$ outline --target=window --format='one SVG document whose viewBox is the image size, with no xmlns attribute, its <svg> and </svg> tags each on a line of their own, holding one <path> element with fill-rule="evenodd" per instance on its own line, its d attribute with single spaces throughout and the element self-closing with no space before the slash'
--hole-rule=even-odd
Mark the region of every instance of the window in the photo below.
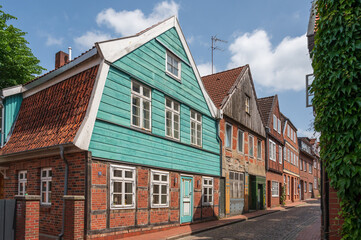
<svg viewBox="0 0 361 240">
<path fill-rule="evenodd" d="M 202 119 L 201 114 L 198 113 L 193 110 L 191 110 L 191 115 L 190 119 L 191 125 L 191 144 L 197 145 L 200 146 L 202 145 Z"/>
<path fill-rule="evenodd" d="M 271 188 L 272 193 L 272 197 L 278 197 L 279 195 L 279 186 L 278 182 L 274 181 L 272 181 L 272 190 Z"/>
<path fill-rule="evenodd" d="M 306 194 L 307 190 L 307 182 L 304 182 L 304 191 Z"/>
<path fill-rule="evenodd" d="M 213 203 L 213 178 L 208 178 L 204 177 L 203 180 L 203 193 L 202 201 L 203 205 L 212 205 Z"/>
<path fill-rule="evenodd" d="M 151 128 L 151 90 L 148 88 L 134 81 L 132 81 L 132 88 L 131 92 L 132 104 L 131 111 L 132 109 L 132 117 L 131 124 L 134 126 L 139 127 L 146 130 L 150 130 Z"/>
<path fill-rule="evenodd" d="M 287 135 L 289 139 L 290 137 L 290 126 L 288 125 L 287 129 L 288 127 L 288 134 Z"/>
<path fill-rule="evenodd" d="M 249 156 L 253 157 L 254 155 L 254 141 L 253 136 L 250 135 L 249 138 Z"/>
<path fill-rule="evenodd" d="M 250 97 L 246 95 L 245 98 L 245 109 L 246 113 L 250 114 Z"/>
<path fill-rule="evenodd" d="M 282 146 L 279 146 L 279 163 L 282 164 Z"/>
<path fill-rule="evenodd" d="M 293 156 L 294 158 L 293 153 L 294 152 L 290 151 L 291 157 L 291 162 L 293 165 L 294 161 L 293 163 Z"/>
<path fill-rule="evenodd" d="M 263 141 L 259 140 L 257 142 L 257 157 L 258 159 L 262 159 L 262 142 Z"/>
<path fill-rule="evenodd" d="M 278 132 L 280 135 L 281 131 L 281 122 L 279 118 L 278 120 Z"/>
<path fill-rule="evenodd" d="M 135 208 L 135 169 L 136 168 L 132 167 L 113 165 L 109 168 L 111 169 L 110 180 L 110 203 L 111 208 Z"/>
<path fill-rule="evenodd" d="M 269 140 L 269 148 L 270 156 L 269 156 L 272 161 L 276 161 L 276 145 L 273 141 Z"/>
<path fill-rule="evenodd" d="M 287 195 L 290 195 L 290 178 L 288 175 L 287 182 Z"/>
<path fill-rule="evenodd" d="M 314 161 L 314 168 L 317 169 L 317 163 L 318 162 Z"/>
<path fill-rule="evenodd" d="M 226 124 L 226 148 L 231 148 L 232 142 L 232 125 L 227 123 Z"/>
<path fill-rule="evenodd" d="M 278 120 L 276 116 L 277 115 L 273 115 L 273 129 L 277 131 L 278 129 Z"/>
<path fill-rule="evenodd" d="M 52 180 L 52 169 L 50 168 L 45 168 L 41 170 L 41 203 L 45 205 L 50 205 L 51 203 L 51 198 Z"/>
<path fill-rule="evenodd" d="M 230 171 L 229 173 L 230 189 L 230 194 L 232 199 L 243 199 L 244 197 L 244 177 L 243 173 L 234 172 Z"/>
<path fill-rule="evenodd" d="M 181 63 L 179 59 L 174 55 L 169 52 L 167 52 L 166 55 L 166 71 L 178 79 L 182 78 L 181 77 Z"/>
<path fill-rule="evenodd" d="M 151 173 L 151 200 L 152 198 L 151 206 L 154 207 L 168 207 L 169 205 L 169 172 L 157 171 L 152 170 Z"/>
<path fill-rule="evenodd" d="M 244 135 L 243 131 L 239 130 L 238 131 L 238 150 L 239 152 L 243 152 L 244 151 L 244 147 L 243 143 Z"/>
<path fill-rule="evenodd" d="M 26 194 L 27 178 L 27 171 L 19 171 L 18 174 L 18 195 L 24 196 Z"/>
<path fill-rule="evenodd" d="M 312 166 L 313 165 L 309 164 L 309 173 L 312 173 Z"/>
<path fill-rule="evenodd" d="M 301 159 L 300 162 L 300 170 L 304 170 L 302 169 L 303 167 L 303 163 Z"/>
<path fill-rule="evenodd" d="M 288 161 L 289 163 L 290 161 L 290 151 L 291 150 L 287 149 L 288 155 L 287 159 Z"/>
<path fill-rule="evenodd" d="M 318 184 L 317 183 L 317 177 L 314 177 L 314 189 L 317 189 Z"/>
<path fill-rule="evenodd" d="M 312 183 L 309 183 L 309 192 L 312 192 L 312 187 L 313 189 L 312 184 Z"/>
<path fill-rule="evenodd" d="M 179 133 L 180 131 L 180 115 L 179 117 L 180 109 L 180 104 L 166 97 L 165 101 L 165 105 L 166 125 L 166 136 L 177 139 L 181 138 Z"/>
</svg>

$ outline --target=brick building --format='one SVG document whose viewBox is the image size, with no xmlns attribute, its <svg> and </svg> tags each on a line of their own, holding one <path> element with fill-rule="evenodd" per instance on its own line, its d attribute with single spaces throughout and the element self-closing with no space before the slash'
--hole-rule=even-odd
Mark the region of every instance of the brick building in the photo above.
<svg viewBox="0 0 361 240">
<path fill-rule="evenodd" d="M 38 206 L 38 219 L 30 219 L 32 224 L 38 223 L 31 232 L 26 226 L 30 225 L 27 218 L 18 218 L 23 228 L 17 233 L 26 235 L 31 234 L 42 239 L 54 239 L 62 236 L 66 239 L 121 237 L 130 232 L 151 230 L 218 217 L 219 209 L 220 148 L 217 136 L 216 119 L 220 114 L 206 92 L 176 17 L 172 17 L 133 36 L 96 43 L 94 47 L 70 62 L 67 54 L 60 52 L 56 57 L 56 69 L 26 84 L 2 90 L 3 121 L 2 130 L 2 147 L 0 151 L 1 191 L 3 198 L 20 198 L 18 208 L 24 211 L 25 217 L 29 206 Z"/>
<path fill-rule="evenodd" d="M 285 202 L 288 203 L 292 202 L 299 201 L 300 197 L 300 189 L 299 152 L 297 138 L 297 129 L 287 117 L 281 113 L 281 122 L 283 127 L 284 147 L 284 151 L 283 155 L 284 157 L 283 180 L 285 185 L 286 193 L 286 198 Z"/>
<path fill-rule="evenodd" d="M 219 134 L 222 144 L 221 152 L 222 154 L 222 163 L 221 196 L 221 215 L 234 215 L 251 210 L 265 209 L 265 130 L 261 118 L 255 89 L 251 75 L 249 66 L 245 65 L 237 68 L 202 77 L 203 82 L 215 105 L 219 108 L 223 115 L 218 124 L 219 128 Z"/>
<path fill-rule="evenodd" d="M 300 169 L 300 174 L 301 196 L 301 200 L 305 200 L 308 199 L 313 198 L 315 197 L 315 193 L 314 188 L 315 188 L 314 175 L 315 174 L 314 165 L 315 160 L 312 151 L 312 146 L 310 142 L 310 139 L 306 137 L 300 137 L 299 139 L 298 137 L 299 151 L 299 155 L 300 163 L 299 161 Z M 317 188 L 317 183 L 316 186 Z"/>
<path fill-rule="evenodd" d="M 273 207 L 281 205 L 281 200 L 282 192 L 284 187 L 283 174 L 283 155 L 284 141 L 281 120 L 281 114 L 277 95 L 268 97 L 260 98 L 257 100 L 261 110 L 262 119 L 266 130 L 266 176 L 267 186 L 266 197 L 267 207 Z"/>
</svg>

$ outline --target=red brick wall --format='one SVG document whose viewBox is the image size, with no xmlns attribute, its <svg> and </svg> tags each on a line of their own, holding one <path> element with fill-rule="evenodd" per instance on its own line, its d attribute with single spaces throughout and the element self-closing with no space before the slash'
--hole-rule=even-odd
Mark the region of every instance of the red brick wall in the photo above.
<svg viewBox="0 0 361 240">
<path fill-rule="evenodd" d="M 300 178 L 290 174 L 285 173 L 282 175 L 286 177 L 286 184 L 288 184 L 288 177 L 290 177 L 290 183 L 289 190 L 289 194 L 287 194 L 287 185 L 285 185 L 286 189 L 286 198 L 285 202 L 286 204 L 288 203 L 295 202 L 300 200 L 299 192 L 299 188 Z M 295 180 L 296 182 L 296 187 L 295 184 Z"/>
<path fill-rule="evenodd" d="M 302 160 L 303 164 L 302 170 L 300 170 L 300 179 L 304 182 L 302 183 L 307 182 L 307 190 L 305 193 L 304 190 L 305 186 L 303 186 L 303 188 L 302 195 L 304 196 L 304 200 L 309 199 L 313 197 L 314 187 L 314 174 L 309 172 L 310 163 L 311 165 L 312 171 L 314 172 L 316 169 L 313 168 L 313 163 L 312 159 L 308 158 L 306 155 L 301 152 L 300 155 L 300 160 Z M 306 162 L 307 168 L 307 169 L 305 172 L 304 166 L 304 162 Z M 312 188 L 310 193 L 309 184 L 309 183 L 312 183 Z"/>
<path fill-rule="evenodd" d="M 339 233 L 341 230 L 341 226 L 342 228 L 343 221 L 338 214 L 340 210 L 339 200 L 337 196 L 337 192 L 331 187 L 330 186 L 329 193 L 329 239 L 332 240 L 336 240 L 341 239 L 341 237 Z M 337 218 L 341 219 L 339 220 L 335 219 Z"/>
<path fill-rule="evenodd" d="M 39 238 L 39 207 L 40 209 L 39 202 L 40 204 L 39 199 L 35 200 L 28 200 L 24 198 L 17 200 L 17 206 L 16 229 L 16 239 L 24 239 L 35 240 Z"/>
<path fill-rule="evenodd" d="M 87 237 L 92 239 L 97 238 L 102 238 L 108 236 L 114 236 L 121 237 L 131 232 L 151 230 L 161 227 L 179 225 L 180 208 L 179 204 L 180 196 L 180 173 L 169 171 L 169 197 L 170 195 L 169 207 L 159 208 L 151 208 L 150 199 L 150 192 L 151 184 L 150 180 L 151 172 L 151 168 L 136 166 L 136 188 L 135 201 L 136 205 L 134 209 L 110 209 L 110 200 L 109 202 L 110 192 L 109 183 L 110 179 L 109 174 L 111 164 L 117 164 L 104 161 L 99 161 L 93 160 L 91 166 L 91 196 L 90 204 L 91 208 L 90 225 L 90 230 Z M 193 220 L 196 221 L 210 217 L 213 218 L 218 216 L 219 178 L 214 178 L 214 207 L 202 207 L 201 199 L 202 189 L 202 175 L 193 175 L 194 191 L 193 198 L 194 208 L 194 215 Z M 122 163 L 118 165 L 127 165 Z"/>
<path fill-rule="evenodd" d="M 266 197 L 266 201 L 267 207 L 273 207 L 280 206 L 280 197 L 279 197 L 282 193 L 280 186 L 280 182 L 282 186 L 284 186 L 282 174 L 278 174 L 273 172 L 268 171 L 266 175 L 267 191 Z M 272 194 L 271 190 L 272 186 L 272 181 L 276 181 L 278 182 L 279 190 L 279 196 L 277 197 L 273 197 Z M 270 187 L 268 187 L 268 184 L 270 184 Z"/>
<path fill-rule="evenodd" d="M 26 193 L 29 195 L 40 195 L 40 173 L 42 168 L 47 167 L 52 167 L 52 183 L 51 206 L 40 205 L 40 233 L 51 235 L 58 235 L 61 231 L 63 202 L 64 184 L 65 164 L 59 155 L 51 157 L 37 158 L 3 164 L 1 166 L 10 167 L 7 171 L 8 179 L 4 180 L 4 198 L 13 199 L 18 193 L 18 172 L 22 170 L 27 170 L 27 189 Z M 66 154 L 65 156 L 69 163 L 68 191 L 68 195 L 80 195 L 84 196 L 85 192 L 85 152 L 80 153 Z"/>
</svg>

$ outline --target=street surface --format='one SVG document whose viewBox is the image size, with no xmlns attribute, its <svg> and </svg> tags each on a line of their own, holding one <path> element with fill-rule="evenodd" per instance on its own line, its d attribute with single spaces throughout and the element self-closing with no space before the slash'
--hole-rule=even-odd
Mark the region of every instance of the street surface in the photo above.
<svg viewBox="0 0 361 240">
<path fill-rule="evenodd" d="M 318 223 L 321 216 L 320 205 L 319 201 L 313 201 L 304 205 L 298 206 L 278 212 L 237 223 L 214 229 L 180 239 L 186 240 L 197 239 L 201 240 L 208 239 L 232 240 L 237 239 L 260 239 L 264 240 L 283 239 L 285 240 L 290 239 L 297 239 L 300 232 L 313 224 Z"/>
</svg>

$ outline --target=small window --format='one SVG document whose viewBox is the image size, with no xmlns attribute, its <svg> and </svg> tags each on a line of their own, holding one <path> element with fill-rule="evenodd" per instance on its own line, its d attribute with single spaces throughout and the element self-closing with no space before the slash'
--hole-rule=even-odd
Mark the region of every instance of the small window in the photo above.
<svg viewBox="0 0 361 240">
<path fill-rule="evenodd" d="M 278 131 L 278 120 L 276 116 L 277 115 L 273 115 L 273 129 L 277 131 Z"/>
<path fill-rule="evenodd" d="M 311 182 L 310 184 L 309 182 L 309 192 L 312 192 L 313 187 Z"/>
<path fill-rule="evenodd" d="M 152 207 L 168 207 L 169 205 L 169 172 L 155 171 L 152 170 L 151 175 L 151 191 Z"/>
<path fill-rule="evenodd" d="M 278 132 L 280 135 L 281 131 L 281 122 L 279 118 L 278 120 Z"/>
<path fill-rule="evenodd" d="M 109 168 L 111 169 L 110 180 L 110 203 L 111 208 L 135 208 L 135 169 L 136 168 L 132 167 L 113 165 Z"/>
<path fill-rule="evenodd" d="M 272 197 L 278 197 L 279 195 L 279 183 L 275 181 L 272 181 L 272 191 L 271 189 L 272 193 Z"/>
<path fill-rule="evenodd" d="M 304 160 L 304 171 L 307 172 L 307 164 Z"/>
<path fill-rule="evenodd" d="M 232 125 L 227 123 L 226 124 L 226 148 L 231 148 L 232 146 Z"/>
<path fill-rule="evenodd" d="M 262 159 L 262 141 L 261 140 L 257 140 L 257 157 L 258 159 Z"/>
<path fill-rule="evenodd" d="M 244 132 L 242 130 L 238 130 L 238 151 L 240 152 L 244 152 L 244 143 L 243 145 L 244 139 Z"/>
<path fill-rule="evenodd" d="M 306 194 L 307 190 L 307 182 L 304 182 L 304 191 Z"/>
<path fill-rule="evenodd" d="M 50 205 L 51 203 L 52 182 L 52 169 L 50 168 L 45 168 L 41 170 L 41 204 L 46 205 Z"/>
<path fill-rule="evenodd" d="M 279 163 L 282 164 L 282 146 L 279 146 Z"/>
<path fill-rule="evenodd" d="M 213 178 L 209 178 L 203 177 L 203 191 L 202 196 L 203 194 L 202 201 L 203 205 L 213 205 Z"/>
<path fill-rule="evenodd" d="M 300 160 L 300 170 L 303 170 L 303 162 L 304 161 Z"/>
<path fill-rule="evenodd" d="M 309 173 L 312 173 L 312 164 L 309 164 Z"/>
<path fill-rule="evenodd" d="M 131 95 L 132 101 L 131 105 L 132 114 L 131 125 L 147 130 L 151 130 L 151 90 L 148 88 L 134 81 L 132 81 L 132 86 Z"/>
<path fill-rule="evenodd" d="M 250 97 L 246 95 L 245 98 L 245 109 L 246 113 L 250 114 Z"/>
<path fill-rule="evenodd" d="M 254 156 L 254 140 L 253 136 L 250 135 L 249 138 L 249 156 L 252 157 Z"/>
<path fill-rule="evenodd" d="M 202 118 L 201 114 L 198 113 L 193 110 L 191 110 L 190 114 L 191 114 L 190 118 L 191 126 L 191 144 L 199 146 L 202 146 Z"/>
<path fill-rule="evenodd" d="M 317 169 L 317 163 L 318 162 L 314 161 L 314 168 Z"/>
<path fill-rule="evenodd" d="M 180 107 L 179 103 L 172 100 L 168 98 L 165 98 L 165 102 L 166 132 L 166 136 L 177 139 L 179 140 L 180 136 Z"/>
<path fill-rule="evenodd" d="M 27 171 L 19 171 L 18 174 L 18 195 L 24 196 L 26 194 L 27 180 Z"/>
<path fill-rule="evenodd" d="M 171 53 L 167 51 L 166 56 L 166 72 L 170 74 L 174 77 L 180 80 L 181 78 L 181 63 L 180 59 L 176 57 L 176 56 Z"/>
<path fill-rule="evenodd" d="M 273 141 L 269 140 L 269 149 L 270 157 L 269 155 L 270 160 L 275 161 L 276 161 L 276 145 Z"/>
</svg>

